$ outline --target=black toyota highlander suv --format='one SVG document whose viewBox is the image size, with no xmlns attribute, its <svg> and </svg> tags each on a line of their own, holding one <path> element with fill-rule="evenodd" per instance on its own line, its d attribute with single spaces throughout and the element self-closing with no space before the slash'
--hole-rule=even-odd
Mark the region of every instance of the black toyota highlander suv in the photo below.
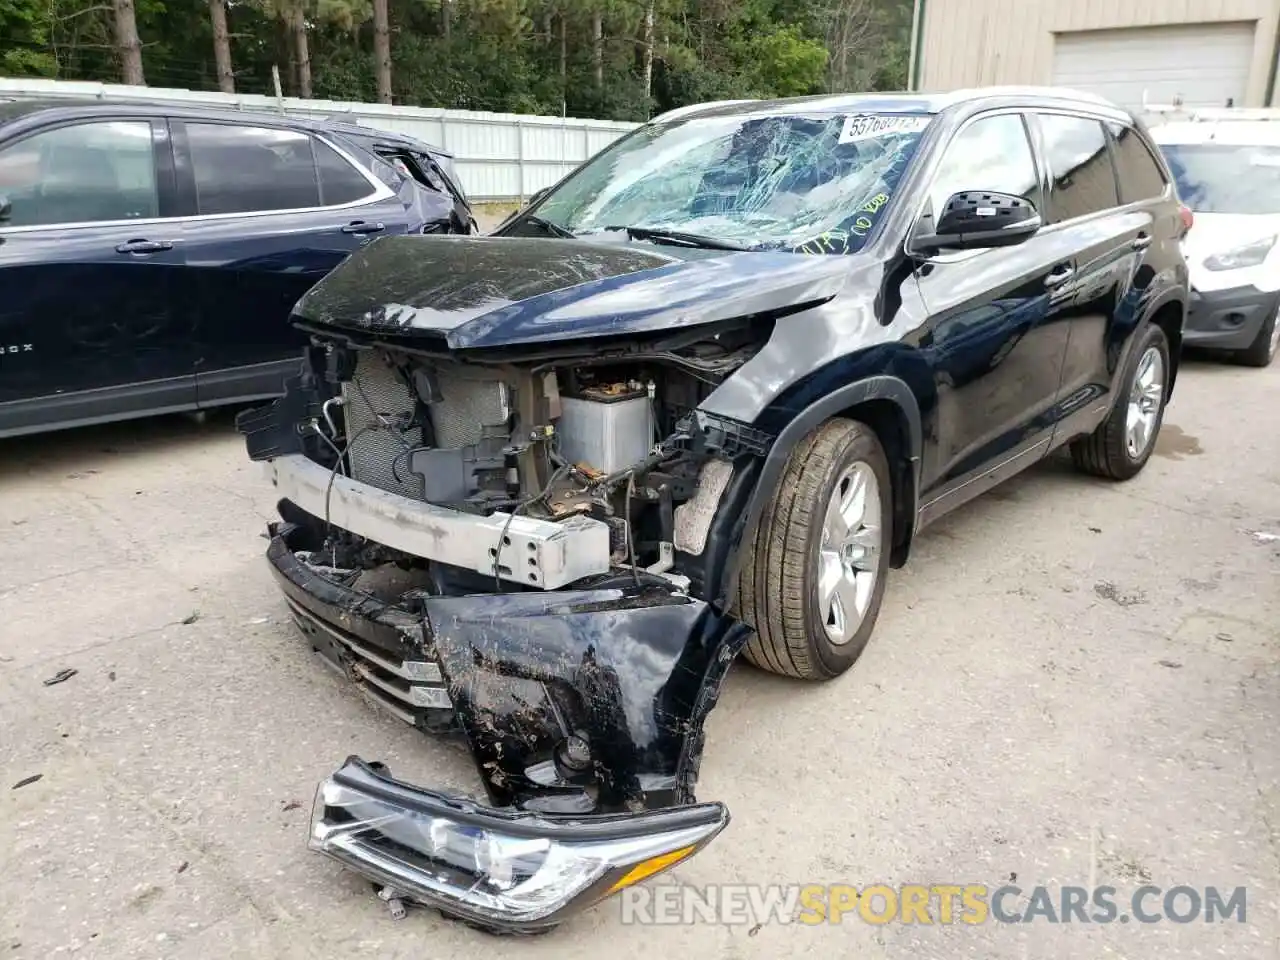
<svg viewBox="0 0 1280 960">
<path fill-rule="evenodd" d="M 485 237 L 386 237 L 359 251 L 300 300 L 293 317 L 312 343 L 282 399 L 239 418 L 251 458 L 263 461 L 281 500 L 267 555 L 294 617 L 310 643 L 395 714 L 425 730 L 459 729 L 470 743 L 491 807 L 395 780 L 384 767 L 352 758 L 319 788 L 310 845 L 379 881 L 385 898 L 416 900 L 494 929 L 538 929 L 697 852 L 727 823 L 723 805 L 693 802 L 706 716 L 737 653 L 762 669 L 809 680 L 833 679 L 852 667 L 870 638 L 888 578 L 926 524 L 1065 446 L 1083 473 L 1123 482 L 1138 474 L 1151 455 L 1176 376 L 1189 291 L 1180 241 L 1186 225 L 1165 164 L 1135 118 L 1097 98 L 1051 89 L 994 89 L 935 95 L 859 95 L 708 105 L 655 119 L 616 142 Z"/>
</svg>

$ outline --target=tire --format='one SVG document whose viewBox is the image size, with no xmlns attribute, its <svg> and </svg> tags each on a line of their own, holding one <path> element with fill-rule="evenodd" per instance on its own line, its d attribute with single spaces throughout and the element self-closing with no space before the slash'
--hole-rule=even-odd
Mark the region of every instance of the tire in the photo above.
<svg viewBox="0 0 1280 960">
<path fill-rule="evenodd" d="M 1280 325 L 1277 320 L 1277 310 L 1273 310 L 1264 323 L 1253 343 L 1247 349 L 1237 352 L 1234 357 L 1238 363 L 1251 367 L 1264 368 L 1270 365 L 1280 347 Z"/>
<path fill-rule="evenodd" d="M 1156 444 L 1167 400 L 1170 369 L 1170 356 L 1167 338 L 1161 328 L 1151 324 L 1140 337 L 1129 357 L 1121 389 L 1107 418 L 1092 434 L 1072 441 L 1070 450 L 1075 466 L 1087 474 L 1119 481 L 1127 480 L 1137 475 L 1147 463 Z M 1153 417 L 1145 434 L 1145 441 L 1136 454 L 1130 445 L 1128 432 L 1130 408 L 1138 399 L 1137 379 L 1151 374 L 1144 362 L 1153 351 L 1159 358 L 1159 393 L 1154 399 Z M 1145 392 L 1146 401 L 1152 402 L 1151 390 Z"/>
<path fill-rule="evenodd" d="M 866 646 L 876 620 L 886 584 L 892 532 L 892 486 L 887 459 L 877 435 L 866 424 L 846 419 L 831 419 L 808 434 L 792 452 L 782 476 L 764 508 L 757 529 L 747 534 L 736 590 L 736 614 L 756 631 L 743 654 L 749 662 L 766 671 L 807 680 L 826 680 L 848 671 Z M 825 521 L 838 484 L 849 507 L 842 516 L 858 517 L 852 533 L 841 539 L 839 551 Z M 821 570 L 838 570 L 845 577 L 829 579 L 842 589 L 827 594 L 845 602 L 824 604 L 819 596 Z M 846 603 L 854 607 L 859 620 L 842 615 Z M 871 492 L 868 477 L 875 480 L 875 491 Z M 832 634 L 848 634 L 838 641 Z"/>
</svg>

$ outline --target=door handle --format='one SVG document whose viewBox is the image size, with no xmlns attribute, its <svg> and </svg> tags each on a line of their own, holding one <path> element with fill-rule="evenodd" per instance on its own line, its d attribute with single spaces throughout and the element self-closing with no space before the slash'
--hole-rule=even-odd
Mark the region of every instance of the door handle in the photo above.
<svg viewBox="0 0 1280 960">
<path fill-rule="evenodd" d="M 1144 250 L 1152 244 L 1152 236 L 1145 234 L 1140 234 L 1132 241 L 1131 245 L 1133 250 L 1138 251 Z"/>
<path fill-rule="evenodd" d="M 1052 289 L 1060 286 L 1072 278 L 1075 274 L 1075 268 L 1069 264 L 1065 264 L 1057 266 L 1047 275 L 1044 282 L 1045 286 Z"/>
<path fill-rule="evenodd" d="M 360 235 L 380 232 L 385 230 L 385 225 L 380 222 L 354 221 L 340 228 L 342 233 Z"/>
<path fill-rule="evenodd" d="M 143 239 L 133 239 L 115 246 L 116 252 L 123 254 L 133 254 L 150 253 L 171 250 L 174 244 L 169 241 L 151 241 Z"/>
</svg>

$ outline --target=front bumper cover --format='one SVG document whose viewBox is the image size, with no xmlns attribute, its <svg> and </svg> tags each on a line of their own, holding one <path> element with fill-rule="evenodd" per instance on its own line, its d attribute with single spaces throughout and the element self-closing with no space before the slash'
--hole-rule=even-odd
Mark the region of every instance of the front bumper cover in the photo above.
<svg viewBox="0 0 1280 960">
<path fill-rule="evenodd" d="M 674 849 L 696 852 L 727 824 L 727 812 L 719 805 L 693 805 L 704 738 L 703 728 L 729 666 L 749 637 L 750 629 L 701 601 L 661 587 L 634 583 L 629 575 L 588 589 L 457 596 L 415 595 L 392 605 L 323 577 L 298 558 L 297 551 L 315 547 L 318 520 L 282 501 L 283 523 L 271 524 L 268 560 L 295 618 L 314 646 L 366 692 L 403 719 L 427 731 L 454 725 L 465 735 L 492 807 L 485 807 L 373 776 L 353 760 L 319 789 L 316 830 L 333 831 L 343 822 L 325 798 L 325 790 L 392 791 L 411 810 L 464 809 L 493 835 L 495 823 L 542 831 L 548 842 L 561 836 L 569 823 L 612 836 L 689 839 L 680 833 L 695 810 L 699 840 Z M 384 841 L 365 832 L 358 843 L 323 850 L 380 882 L 450 913 L 498 930 L 552 924 L 602 892 L 589 885 L 547 915 L 505 913 L 485 903 L 458 902 L 455 888 L 433 886 L 433 867 L 420 855 L 391 863 L 372 854 Z M 386 809 L 383 822 L 405 824 L 405 814 Z M 654 847 L 630 843 L 625 850 L 642 853 Z"/>
<path fill-rule="evenodd" d="M 1183 335 L 1185 345 L 1230 350 L 1245 350 L 1253 344 L 1266 320 L 1280 306 L 1280 293 L 1261 291 L 1251 285 L 1222 290 L 1202 291 L 1193 289 Z"/>
</svg>

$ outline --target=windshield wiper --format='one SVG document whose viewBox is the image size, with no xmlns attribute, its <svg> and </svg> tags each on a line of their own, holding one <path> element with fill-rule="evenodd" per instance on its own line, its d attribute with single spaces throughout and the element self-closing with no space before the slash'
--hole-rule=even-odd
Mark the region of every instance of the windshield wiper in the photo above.
<svg viewBox="0 0 1280 960">
<path fill-rule="evenodd" d="M 539 228 L 549 235 L 557 238 L 568 239 L 576 239 L 577 235 L 571 231 L 543 217 L 531 213 L 517 216 L 511 225 L 513 226 L 519 223 L 527 223 Z"/>
<path fill-rule="evenodd" d="M 625 231 L 631 240 L 651 240 L 657 242 L 668 242 L 703 248 L 736 251 L 749 251 L 752 247 L 735 241 L 672 230 L 639 226 L 626 226 L 616 225 L 603 228 L 610 231 Z"/>
</svg>

